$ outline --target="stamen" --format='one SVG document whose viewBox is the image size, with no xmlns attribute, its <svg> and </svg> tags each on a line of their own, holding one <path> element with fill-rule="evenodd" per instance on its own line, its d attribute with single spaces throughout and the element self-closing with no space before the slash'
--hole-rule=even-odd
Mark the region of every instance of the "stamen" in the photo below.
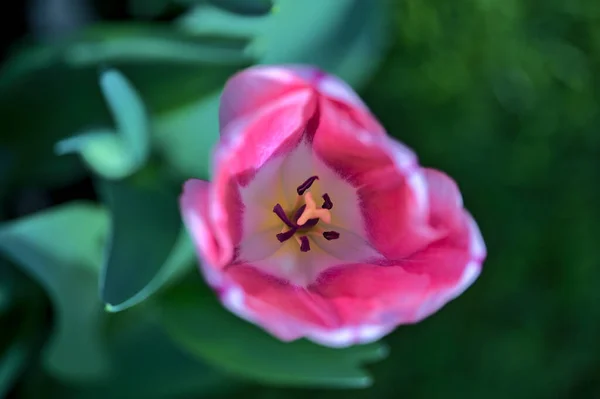
<svg viewBox="0 0 600 399">
<path fill-rule="evenodd" d="M 318 223 L 319 219 L 317 218 L 311 218 L 313 219 L 309 219 L 303 224 L 299 224 L 298 222 L 297 226 L 300 227 L 306 228 L 315 226 Z M 292 220 L 297 222 L 301 217 L 306 209 L 306 205 L 303 205 L 298 209 L 294 215 Z"/>
<path fill-rule="evenodd" d="M 294 228 L 287 231 L 280 233 L 276 234 L 278 241 L 282 243 L 293 237 L 296 232 L 296 228 L 295 230 Z"/>
<path fill-rule="evenodd" d="M 295 226 L 289 219 L 287 215 L 280 204 L 279 203 L 274 206 L 273 211 L 283 222 L 286 225 L 291 228 L 295 228 Z"/>
<path fill-rule="evenodd" d="M 320 220 L 328 224 L 331 223 L 331 213 L 330 211 L 333 207 L 333 202 L 327 193 L 322 195 L 323 203 L 322 207 L 318 208 L 311 192 L 307 192 L 315 181 L 320 178 L 316 175 L 310 177 L 297 188 L 298 197 L 296 199 L 296 203 L 292 209 L 297 209 L 290 218 L 281 205 L 276 203 L 272 211 L 280 218 L 284 225 L 280 233 L 275 236 L 281 244 L 293 237 L 300 247 L 300 252 L 306 252 L 310 251 L 310 242 L 308 236 L 299 234 L 311 234 L 315 233 L 320 234 L 327 240 L 335 240 L 340 237 L 340 233 L 333 231 L 324 231 L 318 224 Z"/>
<path fill-rule="evenodd" d="M 303 183 L 297 188 L 297 194 L 301 196 L 305 193 L 304 192 L 310 188 L 314 182 L 314 181 L 319 179 L 319 177 L 315 175 L 315 176 L 310 177 Z"/>
<path fill-rule="evenodd" d="M 301 244 L 300 248 L 301 252 L 306 252 L 310 251 L 310 244 L 308 238 L 309 237 L 303 236 L 300 237 Z"/>
<path fill-rule="evenodd" d="M 323 237 L 327 240 L 334 240 L 339 238 L 340 236 L 341 235 L 337 232 L 335 231 L 326 231 L 322 233 Z"/>
<path fill-rule="evenodd" d="M 333 204 L 328 194 L 326 192 L 322 197 L 324 201 L 324 202 L 321 208 L 330 210 L 333 206 Z"/>
<path fill-rule="evenodd" d="M 309 219 L 314 219 L 312 218 L 321 219 L 327 223 L 331 223 L 331 215 L 328 209 L 317 209 L 316 204 L 310 192 L 307 192 L 304 197 L 306 205 L 302 214 L 297 220 L 296 222 L 298 226 L 302 226 L 307 223 Z"/>
</svg>

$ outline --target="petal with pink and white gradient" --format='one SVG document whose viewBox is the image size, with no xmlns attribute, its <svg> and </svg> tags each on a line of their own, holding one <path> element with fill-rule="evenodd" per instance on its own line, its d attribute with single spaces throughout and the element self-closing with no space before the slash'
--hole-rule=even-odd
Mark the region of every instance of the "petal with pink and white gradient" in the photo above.
<svg viewBox="0 0 600 399">
<path fill-rule="evenodd" d="M 214 236 L 212 222 L 210 217 L 209 204 L 210 189 L 211 183 L 196 179 L 191 179 L 184 184 L 183 193 L 180 198 L 180 205 L 184 221 L 198 251 L 202 257 L 212 264 L 219 265 L 223 265 L 229 261 L 228 256 Z"/>
<path fill-rule="evenodd" d="M 238 119 L 247 117 L 251 114 L 258 112 L 264 107 L 268 107 L 277 102 L 283 97 L 297 90 L 309 87 L 307 83 L 293 71 L 285 68 L 273 66 L 254 66 L 235 74 L 227 83 L 221 96 L 221 104 L 219 110 L 219 120 L 221 129 L 225 129 L 230 122 Z"/>
<path fill-rule="evenodd" d="M 315 154 L 341 177 L 355 187 L 359 197 L 367 234 L 373 246 L 384 255 L 393 259 L 403 258 L 425 247 L 440 236 L 438 231 L 429 225 L 429 209 L 426 180 L 413 152 L 401 144 L 394 141 L 363 130 L 345 113 L 329 103 L 322 101 L 320 108 L 320 122 L 313 141 L 313 147 Z"/>
<path fill-rule="evenodd" d="M 286 281 L 264 273 L 252 266 L 243 264 L 229 266 L 226 272 L 228 277 L 245 292 L 245 303 L 248 309 L 254 313 L 261 323 L 273 332 L 277 332 L 277 325 L 281 323 L 281 319 L 285 318 L 299 329 L 299 335 L 304 335 L 309 328 L 322 328 L 329 329 L 336 328 L 339 324 L 338 317 L 329 303 L 319 296 L 314 294 L 302 287 L 297 286 Z"/>
</svg>

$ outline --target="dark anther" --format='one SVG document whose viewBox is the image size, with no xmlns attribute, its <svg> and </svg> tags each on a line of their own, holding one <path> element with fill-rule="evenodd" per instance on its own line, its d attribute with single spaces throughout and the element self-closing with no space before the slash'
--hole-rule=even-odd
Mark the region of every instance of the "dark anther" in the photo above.
<svg viewBox="0 0 600 399">
<path fill-rule="evenodd" d="M 273 212 L 282 220 L 285 225 L 291 228 L 295 228 L 295 226 L 289 219 L 287 215 L 280 204 L 276 204 L 273 209 Z"/>
<path fill-rule="evenodd" d="M 333 205 L 333 204 L 328 194 L 326 192 L 322 197 L 324 201 L 324 202 L 322 206 L 323 209 L 328 209 L 328 210 L 332 209 Z"/>
<path fill-rule="evenodd" d="M 323 237 L 327 240 L 334 240 L 339 238 L 340 236 L 340 234 L 338 232 L 334 231 L 327 231 L 323 232 Z"/>
<path fill-rule="evenodd" d="M 310 251 L 310 246 L 308 238 L 305 236 L 301 236 L 300 238 L 301 244 L 300 248 L 301 252 L 306 252 Z"/>
<path fill-rule="evenodd" d="M 311 187 L 315 180 L 317 180 L 320 178 L 317 176 L 314 176 L 310 177 L 303 183 L 297 188 L 297 194 L 299 195 L 303 195 L 305 191 L 309 189 Z"/>
<path fill-rule="evenodd" d="M 276 234 L 276 236 L 279 242 L 283 243 L 284 242 L 291 238 L 296 233 L 296 229 L 294 228 L 293 228 L 289 230 L 288 231 Z"/>
</svg>

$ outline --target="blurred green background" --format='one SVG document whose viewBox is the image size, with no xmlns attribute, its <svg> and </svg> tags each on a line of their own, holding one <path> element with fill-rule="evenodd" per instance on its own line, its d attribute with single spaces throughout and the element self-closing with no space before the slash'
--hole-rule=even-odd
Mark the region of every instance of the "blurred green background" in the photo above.
<svg viewBox="0 0 600 399">
<path fill-rule="evenodd" d="M 595 242 L 600 235 L 600 121 L 597 72 L 600 66 L 600 3 L 587 0 L 388 0 L 32 0 L 5 4 L 0 16 L 3 28 L 0 75 L 0 398 L 288 398 L 303 397 L 378 398 L 600 398 L 600 253 Z M 223 310 L 196 272 L 196 258 L 180 220 L 176 201 L 182 182 L 191 177 L 207 178 L 211 147 L 217 140 L 218 95 L 225 81 L 235 71 L 256 63 L 310 63 L 337 74 L 354 86 L 390 133 L 416 150 L 423 165 L 442 169 L 458 180 L 466 205 L 480 225 L 489 253 L 481 278 L 466 293 L 421 324 L 401 327 L 379 343 L 340 350 L 325 348 L 303 341 L 285 345 Z"/>
</svg>

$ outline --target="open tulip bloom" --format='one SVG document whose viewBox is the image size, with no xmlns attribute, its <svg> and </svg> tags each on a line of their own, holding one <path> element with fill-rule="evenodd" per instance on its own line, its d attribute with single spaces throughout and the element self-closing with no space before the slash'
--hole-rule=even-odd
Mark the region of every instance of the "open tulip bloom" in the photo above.
<svg viewBox="0 0 600 399">
<path fill-rule="evenodd" d="M 461 195 L 455 182 L 442 172 L 422 167 L 411 150 L 390 137 L 351 88 L 341 80 L 308 66 L 258 66 L 244 70 L 230 79 L 222 95 L 220 113 L 221 138 L 214 152 L 212 182 L 190 179 L 185 185 L 181 200 L 183 218 L 199 253 L 202 272 L 225 306 L 237 315 L 258 325 L 280 339 L 287 341 L 304 337 L 324 345 L 339 347 L 375 341 L 399 325 L 420 321 L 463 292 L 479 275 L 487 251 L 476 223 L 463 207 Z"/>
</svg>

